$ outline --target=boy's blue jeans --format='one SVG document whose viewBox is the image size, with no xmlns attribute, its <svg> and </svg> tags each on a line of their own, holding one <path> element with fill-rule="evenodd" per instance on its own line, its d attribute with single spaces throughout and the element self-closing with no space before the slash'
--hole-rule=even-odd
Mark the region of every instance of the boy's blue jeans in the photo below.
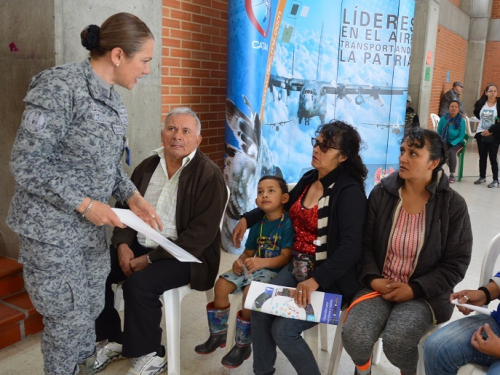
<svg viewBox="0 0 500 375">
<path fill-rule="evenodd" d="M 500 336 L 500 326 L 493 317 L 481 314 L 462 318 L 447 325 L 434 332 L 427 340 L 424 347 L 424 351 L 425 371 L 426 375 L 456 375 L 459 367 L 469 363 L 480 364 L 478 365 L 489 366 L 488 375 L 500 374 L 500 358 L 496 358 L 485 354 L 475 349 L 471 344 L 472 335 L 476 332 L 478 328 L 486 323 L 488 323 L 496 335 Z"/>
<path fill-rule="evenodd" d="M 275 371 L 274 366 L 276 359 L 276 347 L 278 346 L 285 355 L 299 375 L 321 375 L 314 356 L 308 345 L 301 336 L 302 332 L 318 324 L 316 323 L 278 317 L 273 315 L 252 311 L 252 331 L 253 353 L 254 362 L 253 365 L 255 374 L 262 375 L 274 374 Z M 293 287 L 296 287 L 298 283 L 291 273 L 288 266 L 285 266 L 271 282 L 271 284 Z"/>
</svg>

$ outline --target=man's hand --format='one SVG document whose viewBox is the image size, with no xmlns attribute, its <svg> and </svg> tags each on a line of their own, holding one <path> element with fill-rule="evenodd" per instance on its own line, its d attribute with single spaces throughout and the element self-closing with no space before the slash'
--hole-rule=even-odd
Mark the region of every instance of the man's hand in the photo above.
<svg viewBox="0 0 500 375">
<path fill-rule="evenodd" d="M 147 259 L 147 255 L 142 255 L 142 256 L 135 258 L 130 261 L 130 266 L 132 270 L 134 273 L 139 271 L 145 268 L 149 265 L 149 263 Z"/>
<path fill-rule="evenodd" d="M 134 254 L 133 252 L 127 244 L 123 243 L 122 243 L 118 245 L 117 252 L 119 265 L 122 271 L 127 277 L 131 275 L 133 272 L 130 264 L 132 259 L 134 259 Z"/>
<path fill-rule="evenodd" d="M 386 285 L 386 287 L 390 292 L 381 296 L 383 299 L 392 302 L 396 302 L 398 303 L 408 301 L 413 299 L 414 295 L 413 291 L 409 285 L 405 283 L 396 282 L 392 282 Z"/>
<path fill-rule="evenodd" d="M 471 339 L 471 345 L 476 349 L 484 354 L 498 358 L 500 358 L 500 339 L 492 330 L 489 324 L 485 323 L 484 327 L 480 327 L 473 335 Z"/>
<path fill-rule="evenodd" d="M 241 246 L 241 242 L 246 231 L 248 227 L 246 219 L 243 216 L 237 224 L 233 231 L 233 236 L 232 238 L 234 246 L 238 248 Z"/>
<path fill-rule="evenodd" d="M 144 199 L 141 195 L 135 195 L 129 199 L 127 203 L 131 210 L 133 212 L 145 222 L 149 225 L 154 229 L 158 228 L 161 232 L 163 229 L 162 223 L 159 216 L 151 204 Z"/>
</svg>

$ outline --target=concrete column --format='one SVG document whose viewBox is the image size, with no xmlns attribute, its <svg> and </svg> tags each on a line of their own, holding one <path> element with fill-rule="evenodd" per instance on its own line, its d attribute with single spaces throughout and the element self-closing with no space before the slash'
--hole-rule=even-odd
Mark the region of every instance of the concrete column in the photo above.
<svg viewBox="0 0 500 375">
<path fill-rule="evenodd" d="M 415 15 L 411 57 L 410 64 L 409 89 L 408 93 L 412 96 L 413 101 L 412 105 L 418 113 L 420 120 L 421 126 L 426 127 L 429 114 L 429 108 L 432 84 L 432 74 L 433 70 L 440 6 L 440 0 L 415 0 Z M 430 69 L 430 81 L 425 81 L 425 71 L 428 66 Z M 427 56 L 427 52 L 431 52 L 432 57 L 430 66 L 426 64 Z"/>
<path fill-rule="evenodd" d="M 0 68 L 3 73 L 0 76 L 0 86 L 4 94 L 0 99 L 0 177 L 0 191 L 2 195 L 0 202 L 0 256 L 17 258 L 18 248 L 16 235 L 7 228 L 5 220 L 12 195 L 14 191 L 15 182 L 8 168 L 10 153 L 24 108 L 23 100 L 31 77 L 37 73 L 52 66 L 84 60 L 89 53 L 80 45 L 80 32 L 89 24 L 100 24 L 111 15 L 120 12 L 130 12 L 145 21 L 155 36 L 155 55 L 151 65 L 152 70 L 150 76 L 144 79 L 131 91 L 121 88 L 117 88 L 125 103 L 129 114 L 129 129 L 127 134 L 132 152 L 132 166 L 125 168 L 128 173 L 154 149 L 160 145 L 161 115 L 161 90 L 162 0 L 131 0 L 127 1 L 113 0 L 102 1 L 96 0 L 0 0 Z M 15 43 L 11 46 L 12 51 L 8 49 L 9 43 Z"/>
<path fill-rule="evenodd" d="M 487 36 L 490 21 L 492 2 L 491 0 L 461 0 L 460 9 L 470 16 L 470 23 L 468 49 L 465 76 L 463 98 L 462 102 L 467 113 L 472 116 L 473 107 L 480 95 L 482 91 L 481 85 Z"/>
</svg>

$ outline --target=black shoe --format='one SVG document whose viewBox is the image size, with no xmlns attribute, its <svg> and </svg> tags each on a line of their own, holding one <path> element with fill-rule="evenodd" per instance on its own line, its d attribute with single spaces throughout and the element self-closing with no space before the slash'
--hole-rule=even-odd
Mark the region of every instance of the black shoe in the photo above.
<svg viewBox="0 0 500 375">
<path fill-rule="evenodd" d="M 240 366 L 243 362 L 245 360 L 249 358 L 251 354 L 252 350 L 251 349 L 251 345 L 243 346 L 245 347 L 235 345 L 228 354 L 225 355 L 221 361 L 222 365 L 228 368 L 236 368 Z"/>
<path fill-rule="evenodd" d="M 210 334 L 210 336 L 208 340 L 204 343 L 195 347 L 195 349 L 194 349 L 196 353 L 204 355 L 209 354 L 213 352 L 218 348 L 224 348 L 226 345 L 226 340 L 227 332 L 222 333 L 224 334 Z"/>
</svg>

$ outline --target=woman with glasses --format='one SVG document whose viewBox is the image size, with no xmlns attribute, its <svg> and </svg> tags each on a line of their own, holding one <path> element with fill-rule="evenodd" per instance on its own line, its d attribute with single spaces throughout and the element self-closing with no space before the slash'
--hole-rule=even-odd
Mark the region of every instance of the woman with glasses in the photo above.
<svg viewBox="0 0 500 375">
<path fill-rule="evenodd" d="M 371 375 L 371 359 L 373 348 L 379 337 L 383 337 L 383 349 L 389 361 L 400 370 L 402 375 L 416 375 L 418 359 L 418 345 L 423 335 L 437 324 L 449 320 L 454 310 L 448 299 L 456 284 L 463 279 L 470 260 L 472 247 L 472 232 L 466 202 L 460 195 L 450 188 L 447 177 L 441 168 L 446 161 L 447 151 L 444 141 L 435 131 L 419 128 L 410 128 L 405 133 L 400 147 L 399 170 L 386 177 L 370 193 L 364 233 L 360 280 L 364 287 L 354 298 L 344 324 L 342 338 L 344 346 L 356 366 L 355 375 Z"/>
<path fill-rule="evenodd" d="M 500 143 L 500 124 L 498 117 L 500 110 L 500 103 L 497 99 L 498 90 L 496 85 L 491 84 L 486 87 L 482 96 L 474 105 L 474 114 L 480 121 L 476 130 L 475 139 L 477 140 L 479 157 L 480 178 L 473 183 L 477 185 L 486 183 L 486 169 L 488 155 L 490 160 L 493 177 L 493 181 L 487 186 L 490 188 L 500 188 L 498 177 L 498 161 L 497 157 Z"/>
<path fill-rule="evenodd" d="M 272 281 L 272 284 L 296 288 L 295 303 L 300 307 L 305 307 L 310 304 L 312 291 L 318 290 L 343 295 L 343 303 L 348 302 L 361 287 L 358 280 L 357 264 L 361 255 L 361 241 L 367 203 L 364 186 L 367 170 L 359 154 L 361 142 L 360 134 L 351 126 L 339 120 L 320 126 L 316 132 L 316 137 L 312 138 L 312 165 L 314 169 L 306 173 L 289 193 L 290 198 L 286 206 L 295 231 L 295 238 L 292 252 L 293 260 L 288 267 L 284 267 Z M 313 375 L 320 374 L 314 355 L 301 336 L 302 332 L 313 327 L 318 323 L 289 319 L 252 311 L 252 332 L 254 356 L 254 374 L 273 374 L 277 345 L 286 356 L 298 374 Z M 259 221 L 262 217 L 262 211 L 256 209 L 244 215 L 233 232 L 233 241 L 238 247 L 246 229 Z"/>
</svg>

